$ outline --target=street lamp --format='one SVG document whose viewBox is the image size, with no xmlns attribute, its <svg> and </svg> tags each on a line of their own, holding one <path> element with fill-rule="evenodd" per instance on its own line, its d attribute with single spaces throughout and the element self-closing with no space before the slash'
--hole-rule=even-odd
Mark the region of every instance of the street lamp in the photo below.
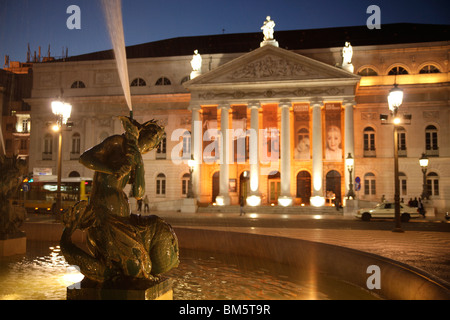
<svg viewBox="0 0 450 320">
<path fill-rule="evenodd" d="M 351 154 L 352 153 L 349 153 L 347 158 L 346 159 L 346 165 L 349 172 L 349 190 L 347 196 L 348 199 L 355 199 L 355 194 L 353 189 L 352 174 L 354 166 L 354 159 Z"/>
<path fill-rule="evenodd" d="M 62 208 L 61 189 L 61 182 L 62 160 L 62 133 L 63 125 L 66 125 L 69 118 L 70 118 L 72 107 L 71 105 L 60 100 L 54 100 L 51 104 L 53 114 L 57 117 L 56 125 L 53 126 L 53 130 L 58 133 L 58 148 L 57 171 L 57 194 L 56 209 L 56 213 L 60 213 Z"/>
<path fill-rule="evenodd" d="M 428 189 L 426 182 L 426 174 L 429 160 L 428 159 L 425 154 L 424 152 L 419 160 L 419 163 L 422 169 L 423 175 L 423 189 L 421 197 L 423 199 L 427 199 L 429 198 Z"/>
<path fill-rule="evenodd" d="M 196 163 L 193 157 L 193 155 L 191 155 L 191 159 L 188 160 L 189 171 L 189 175 L 188 188 L 187 198 L 194 198 L 193 187 L 192 181 L 194 168 Z"/>
<path fill-rule="evenodd" d="M 395 190 L 394 194 L 395 208 L 395 227 L 393 232 L 403 232 L 401 227 L 400 216 L 400 190 L 399 179 L 398 156 L 398 126 L 401 121 L 398 115 L 398 107 L 402 104 L 403 100 L 403 90 L 399 89 L 397 84 L 394 84 L 394 88 L 390 90 L 388 97 L 389 110 L 390 110 L 393 117 L 394 133 L 394 182 Z"/>
</svg>

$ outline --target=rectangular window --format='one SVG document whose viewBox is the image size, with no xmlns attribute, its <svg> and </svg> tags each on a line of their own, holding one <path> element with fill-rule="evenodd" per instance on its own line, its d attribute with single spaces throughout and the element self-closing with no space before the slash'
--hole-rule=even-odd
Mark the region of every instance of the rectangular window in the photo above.
<svg viewBox="0 0 450 320">
<path fill-rule="evenodd" d="M 405 195 L 403 196 L 407 195 L 407 180 L 403 179 L 400 180 L 401 186 L 401 195 Z"/>
<path fill-rule="evenodd" d="M 182 182 L 182 195 L 186 195 L 187 194 L 188 184 L 188 180 L 183 179 Z"/>
</svg>

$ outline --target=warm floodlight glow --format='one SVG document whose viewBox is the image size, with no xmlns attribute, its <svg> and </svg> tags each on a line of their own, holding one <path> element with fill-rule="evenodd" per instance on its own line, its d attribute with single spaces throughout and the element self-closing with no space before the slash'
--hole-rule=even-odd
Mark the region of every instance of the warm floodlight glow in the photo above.
<svg viewBox="0 0 450 320">
<path fill-rule="evenodd" d="M 247 205 L 252 206 L 252 207 L 259 206 L 261 203 L 261 199 L 260 197 L 255 195 L 250 195 L 252 196 L 247 197 L 246 201 Z"/>
<path fill-rule="evenodd" d="M 403 90 L 398 88 L 397 84 L 394 84 L 394 88 L 390 90 L 388 97 L 389 110 L 393 111 L 399 107 L 402 103 L 403 99 Z"/>
<path fill-rule="evenodd" d="M 56 124 L 55 123 L 52 127 L 52 129 L 54 132 L 58 132 L 60 129 L 60 127 Z"/>
<path fill-rule="evenodd" d="M 393 122 L 396 126 L 397 125 L 401 123 L 401 119 L 399 117 L 395 117 L 393 120 Z"/>
<path fill-rule="evenodd" d="M 278 200 L 278 204 L 284 207 L 290 206 L 291 205 L 293 200 L 291 199 L 293 198 L 287 197 L 279 197 Z"/>
<path fill-rule="evenodd" d="M 311 205 L 315 207 L 320 207 L 324 206 L 325 202 L 325 198 L 320 196 L 313 196 L 315 197 L 311 197 L 310 200 Z"/>
<path fill-rule="evenodd" d="M 224 198 L 221 196 L 217 196 L 216 199 L 216 204 L 220 206 L 224 206 L 225 204 Z"/>
</svg>

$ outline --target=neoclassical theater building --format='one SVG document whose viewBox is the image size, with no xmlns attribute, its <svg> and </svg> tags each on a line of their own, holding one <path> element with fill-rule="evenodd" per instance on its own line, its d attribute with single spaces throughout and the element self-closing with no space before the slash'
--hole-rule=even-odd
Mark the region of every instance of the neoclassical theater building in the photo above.
<svg viewBox="0 0 450 320">
<path fill-rule="evenodd" d="M 154 118 L 165 126 L 165 137 L 160 146 L 144 156 L 147 194 L 157 208 L 180 210 L 187 195 L 190 177 L 189 159 L 193 158 L 192 175 L 193 193 L 199 204 L 236 205 L 243 199 L 250 205 L 299 206 L 327 206 L 346 199 L 351 181 L 357 199 L 376 202 L 383 198 L 394 201 L 394 125 L 380 119 L 389 113 L 387 96 L 394 85 L 403 90 L 403 102 L 399 109 L 402 121 L 398 133 L 400 196 L 404 201 L 421 196 L 425 188 L 429 196 L 426 205 L 446 212 L 450 207 L 450 140 L 449 71 L 450 27 L 440 25 L 394 24 L 371 30 L 364 26 L 359 27 L 263 32 L 176 38 L 127 47 L 129 81 L 134 119 L 142 122 Z M 62 176 L 92 177 L 93 172 L 77 162 L 81 153 L 111 135 L 124 132 L 118 115 L 129 115 L 112 50 L 92 53 L 34 65 L 32 97 L 27 101 L 31 107 L 31 133 L 30 170 L 50 169 L 56 174 L 58 141 L 49 124 L 55 120 L 50 103 L 59 96 L 72 105 L 71 126 L 63 132 Z M 425 174 L 418 163 L 423 154 L 430 160 Z M 351 174 L 346 164 L 348 155 L 355 159 Z"/>
</svg>

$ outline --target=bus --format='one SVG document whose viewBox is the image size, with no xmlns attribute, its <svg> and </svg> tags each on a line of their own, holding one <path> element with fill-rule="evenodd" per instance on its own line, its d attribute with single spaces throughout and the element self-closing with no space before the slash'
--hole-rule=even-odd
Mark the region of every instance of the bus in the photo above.
<svg viewBox="0 0 450 320">
<path fill-rule="evenodd" d="M 30 181 L 23 184 L 21 191 L 21 199 L 15 200 L 17 201 L 17 205 L 25 207 L 28 213 L 56 213 L 57 189 L 57 176 L 39 176 Z M 92 178 L 82 177 L 61 178 L 61 194 L 62 210 L 65 210 L 71 207 L 77 202 L 81 200 L 89 200 L 89 198 L 92 186 Z"/>
</svg>

